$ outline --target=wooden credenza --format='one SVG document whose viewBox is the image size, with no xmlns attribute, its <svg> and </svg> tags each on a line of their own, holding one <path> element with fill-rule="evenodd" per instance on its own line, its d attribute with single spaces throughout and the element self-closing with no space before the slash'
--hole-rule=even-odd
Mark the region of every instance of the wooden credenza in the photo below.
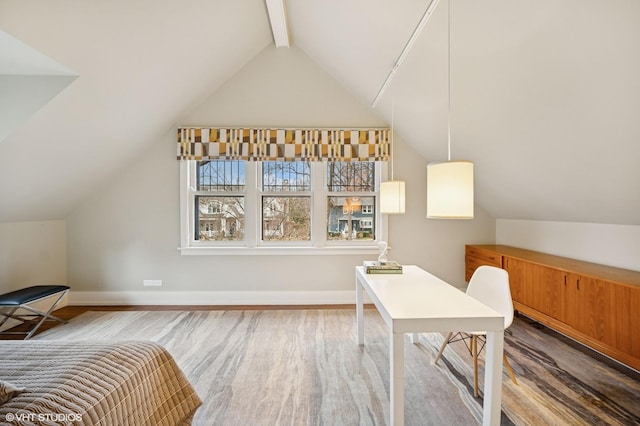
<svg viewBox="0 0 640 426">
<path fill-rule="evenodd" d="M 490 265 L 500 267 L 508 271 L 512 296 L 515 310 L 635 369 L 640 371 L 640 272 L 618 268 L 502 245 L 467 245 L 465 256 L 465 279 L 468 280 L 479 265 Z"/>
</svg>

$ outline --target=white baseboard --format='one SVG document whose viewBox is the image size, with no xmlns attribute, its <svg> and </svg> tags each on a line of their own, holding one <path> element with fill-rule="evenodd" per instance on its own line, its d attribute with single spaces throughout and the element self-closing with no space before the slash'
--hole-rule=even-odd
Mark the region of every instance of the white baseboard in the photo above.
<svg viewBox="0 0 640 426">
<path fill-rule="evenodd" d="M 106 291 L 102 292 L 84 291 L 69 291 L 68 305 L 87 305 L 91 306 L 112 305 L 299 305 L 334 304 L 355 304 L 355 291 L 211 291 L 124 291 L 120 292 Z M 364 300 L 369 302 L 368 297 Z"/>
</svg>

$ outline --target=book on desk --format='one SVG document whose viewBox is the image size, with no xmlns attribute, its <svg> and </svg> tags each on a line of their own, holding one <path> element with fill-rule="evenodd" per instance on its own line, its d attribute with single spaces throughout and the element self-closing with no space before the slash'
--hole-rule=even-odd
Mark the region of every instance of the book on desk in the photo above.
<svg viewBox="0 0 640 426">
<path fill-rule="evenodd" d="M 364 261 L 363 265 L 367 274 L 402 274 L 402 265 L 395 261 L 388 261 L 384 262 L 376 261 Z"/>
</svg>

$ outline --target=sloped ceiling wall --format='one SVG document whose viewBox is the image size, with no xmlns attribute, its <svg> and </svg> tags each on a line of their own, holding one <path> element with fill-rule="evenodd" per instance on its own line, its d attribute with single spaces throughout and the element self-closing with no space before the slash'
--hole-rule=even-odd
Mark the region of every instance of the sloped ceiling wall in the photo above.
<svg viewBox="0 0 640 426">
<path fill-rule="evenodd" d="M 39 109 L 74 80 L 77 75 L 39 52 L 33 49 L 6 33 L 0 31 L 0 94 L 0 142 L 9 134 L 29 119 Z"/>
<path fill-rule="evenodd" d="M 451 25 L 451 121 L 453 158 L 471 159 L 476 163 L 476 201 L 495 217 L 640 225 L 640 142 L 640 41 L 640 2 L 633 0 L 594 1 L 451 0 L 451 18 L 447 16 L 447 0 L 442 1 L 376 110 L 390 124 L 393 103 L 395 131 L 429 161 L 446 160 L 447 107 L 447 28 Z M 75 205 L 176 123 L 181 114 L 198 104 L 272 41 L 264 3 L 253 1 L 194 0 L 185 3 L 166 0 L 87 2 L 82 0 L 28 1 L 0 0 L 0 28 L 80 74 L 78 80 L 0 144 L 0 221 L 64 218 Z M 292 42 L 365 105 L 369 105 L 430 1 L 290 0 L 286 1 Z"/>
<path fill-rule="evenodd" d="M 0 5 L 0 28 L 79 74 L 76 81 L 0 144 L 0 221 L 16 221 L 64 218 L 80 200 L 98 188 L 171 127 L 179 114 L 200 102 L 272 41 L 263 3 L 251 0 L 226 1 L 202 0 L 178 2 L 172 0 L 110 1 L 59 0 L 53 1 L 1 1 Z"/>
<path fill-rule="evenodd" d="M 469 46 L 467 50 L 458 56 L 454 102 L 456 134 L 462 145 L 460 155 L 473 158 L 483 173 L 478 175 L 478 196 L 497 217 L 506 218 L 640 225 L 640 80 L 640 2 L 630 1 L 596 2 L 566 1 L 505 4 L 498 14 L 484 12 L 478 7 L 460 10 L 460 26 L 474 30 L 455 42 Z M 493 38 L 501 39 L 504 43 L 488 43 Z"/>
<path fill-rule="evenodd" d="M 553 1 L 451 0 L 451 111 L 452 159 L 470 159 L 476 163 L 476 201 L 497 218 L 508 218 L 640 225 L 640 76 L 640 2 L 619 0 L 605 2 L 589 0 Z M 375 2 L 375 11 L 352 2 L 330 0 L 320 3 L 290 2 L 291 23 L 296 44 L 364 102 L 371 102 L 429 2 Z M 442 0 L 377 107 L 389 121 L 393 102 L 396 131 L 430 162 L 447 159 L 447 0 Z"/>
</svg>

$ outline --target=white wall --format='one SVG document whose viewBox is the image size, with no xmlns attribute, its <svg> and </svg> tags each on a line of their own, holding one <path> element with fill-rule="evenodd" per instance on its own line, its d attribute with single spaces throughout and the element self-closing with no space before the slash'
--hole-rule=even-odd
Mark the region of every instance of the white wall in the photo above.
<svg viewBox="0 0 640 426">
<path fill-rule="evenodd" d="M 509 245 L 552 254 L 628 269 L 640 271 L 640 226 L 566 222 L 497 219 L 496 224 L 496 244 Z"/>
<path fill-rule="evenodd" d="M 0 293 L 1 293 L 32 285 L 67 284 L 67 261 L 66 228 L 65 221 L 55 221 L 25 222 L 16 222 L 0 223 Z"/>
<path fill-rule="evenodd" d="M 471 220 L 442 220 L 426 219 L 426 160 L 409 145 L 404 143 L 396 134 L 394 153 L 395 158 L 394 169 L 394 179 L 406 181 L 406 213 L 402 215 L 389 215 L 389 223 L 390 231 L 389 242 L 391 249 L 389 257 L 405 264 L 416 264 L 460 288 L 467 287 L 464 278 L 464 253 L 466 244 L 492 244 L 495 238 L 495 221 L 479 206 L 475 205 L 475 218 Z"/>
<path fill-rule="evenodd" d="M 0 294 L 33 285 L 66 285 L 67 279 L 66 262 L 67 258 L 66 235 L 66 221 L 56 220 L 57 221 L 11 222 L 0 223 Z M 52 296 L 30 304 L 37 309 L 48 310 L 52 303 L 56 300 L 57 296 Z M 18 324 L 17 320 L 10 319 L 0 330 L 4 331 Z M 58 306 L 63 308 L 67 303 L 66 296 Z M 28 313 L 19 311 L 15 314 Z"/>
<path fill-rule="evenodd" d="M 338 292 L 353 293 L 353 266 L 362 262 L 365 256 L 181 256 L 177 248 L 179 244 L 179 162 L 175 159 L 176 141 L 175 126 L 171 126 L 146 155 L 126 168 L 105 187 L 98 190 L 68 217 L 68 275 L 73 289 L 90 292 L 139 291 L 144 293 L 163 291 L 271 292 Z M 377 127 L 388 125 L 376 116 L 371 109 L 356 102 L 348 93 L 297 49 L 267 48 L 199 107 L 185 115 L 178 125 L 192 125 L 352 127 Z M 396 177 L 407 180 L 407 215 L 389 218 L 391 257 L 405 263 L 417 263 L 459 286 L 464 285 L 463 270 L 464 244 L 468 242 L 493 242 L 495 229 L 493 220 L 480 211 L 475 221 L 428 221 L 425 217 L 426 162 L 397 137 L 396 142 Z M 163 288 L 143 288 L 142 279 L 163 279 Z M 206 299 L 208 303 L 215 303 L 215 297 Z M 85 293 L 89 299 L 96 294 Z"/>
</svg>

